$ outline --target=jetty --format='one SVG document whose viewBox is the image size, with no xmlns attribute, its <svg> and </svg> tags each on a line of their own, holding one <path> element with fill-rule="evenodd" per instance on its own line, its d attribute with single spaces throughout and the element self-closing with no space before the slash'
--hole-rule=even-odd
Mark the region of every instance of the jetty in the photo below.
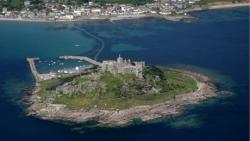
<svg viewBox="0 0 250 141">
<path fill-rule="evenodd" d="M 39 60 L 39 58 L 27 58 L 27 60 L 30 66 L 31 71 L 36 81 L 40 81 L 40 75 L 36 68 L 35 63 L 36 60 Z"/>
<path fill-rule="evenodd" d="M 61 56 L 58 58 L 68 60 L 79 60 L 88 62 L 94 65 L 101 66 L 101 63 L 88 57 L 84 56 Z"/>
</svg>

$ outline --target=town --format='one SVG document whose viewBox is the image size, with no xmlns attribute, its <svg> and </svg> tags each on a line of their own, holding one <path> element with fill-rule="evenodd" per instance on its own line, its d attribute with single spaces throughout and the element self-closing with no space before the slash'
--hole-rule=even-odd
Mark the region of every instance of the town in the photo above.
<svg viewBox="0 0 250 141">
<path fill-rule="evenodd" d="M 40 21 L 68 21 L 88 19 L 106 19 L 114 17 L 120 18 L 133 17 L 140 17 L 147 16 L 160 15 L 165 16 L 178 14 L 182 13 L 185 14 L 185 10 L 189 8 L 194 4 L 201 0 L 136 0 L 137 2 L 125 2 L 129 0 L 118 0 L 119 4 L 110 0 L 106 0 L 105 2 L 99 1 L 95 2 L 94 0 L 90 1 L 88 0 L 84 0 L 87 2 L 70 3 L 66 3 L 61 0 L 57 1 L 53 0 L 45 0 L 41 1 L 35 0 L 1 0 L 0 5 L 1 10 L 0 13 L 0 18 L 3 19 L 29 20 Z"/>
</svg>

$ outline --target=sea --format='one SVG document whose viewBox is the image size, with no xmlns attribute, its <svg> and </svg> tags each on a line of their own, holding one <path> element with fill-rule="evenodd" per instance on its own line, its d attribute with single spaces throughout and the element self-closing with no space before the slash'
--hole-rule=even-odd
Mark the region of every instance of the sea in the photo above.
<svg viewBox="0 0 250 141">
<path fill-rule="evenodd" d="M 136 19 L 131 20 L 109 21 L 102 20 L 62 23 L 47 23 L 25 22 L 1 21 L 0 24 L 0 141 L 7 141 L 127 141 L 245 141 L 249 141 L 249 7 L 235 8 L 215 10 L 210 10 L 190 13 L 196 19 L 176 22 L 156 18 Z M 82 55 L 95 58 L 100 61 L 108 59 L 115 59 L 120 55 L 124 58 L 145 61 L 147 65 L 152 65 L 173 67 L 195 71 L 209 76 L 221 93 L 218 97 L 211 99 L 200 104 L 187 106 L 180 115 L 176 116 L 168 117 L 146 123 L 136 124 L 132 126 L 116 128 L 98 127 L 93 127 L 85 125 L 69 125 L 48 121 L 42 120 L 26 115 L 27 106 L 21 100 L 25 94 L 26 90 L 33 86 L 35 82 L 26 59 L 28 57 L 39 57 L 40 61 L 37 62 L 38 70 L 42 73 L 53 71 L 67 67 L 73 67 L 88 64 L 85 62 L 67 61 L 63 62 L 57 58 L 62 55 Z"/>
</svg>

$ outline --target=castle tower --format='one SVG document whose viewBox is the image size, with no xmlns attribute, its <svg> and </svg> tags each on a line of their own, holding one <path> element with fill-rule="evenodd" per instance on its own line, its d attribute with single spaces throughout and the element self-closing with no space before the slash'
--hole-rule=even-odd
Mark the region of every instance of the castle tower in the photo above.
<svg viewBox="0 0 250 141">
<path fill-rule="evenodd" d="M 123 61 L 123 59 L 120 55 L 120 53 L 118 59 L 117 57 L 117 62 L 120 63 L 124 62 Z"/>
</svg>

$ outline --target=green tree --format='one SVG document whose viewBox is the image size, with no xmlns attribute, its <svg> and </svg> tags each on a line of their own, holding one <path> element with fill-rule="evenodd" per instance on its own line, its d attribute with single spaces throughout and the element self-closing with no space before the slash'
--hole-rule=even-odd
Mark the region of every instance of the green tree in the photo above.
<svg viewBox="0 0 250 141">
<path fill-rule="evenodd" d="M 23 7 L 24 1 L 25 0 L 9 0 L 9 4 L 8 4 L 11 9 L 14 9 L 19 10 Z"/>
</svg>

